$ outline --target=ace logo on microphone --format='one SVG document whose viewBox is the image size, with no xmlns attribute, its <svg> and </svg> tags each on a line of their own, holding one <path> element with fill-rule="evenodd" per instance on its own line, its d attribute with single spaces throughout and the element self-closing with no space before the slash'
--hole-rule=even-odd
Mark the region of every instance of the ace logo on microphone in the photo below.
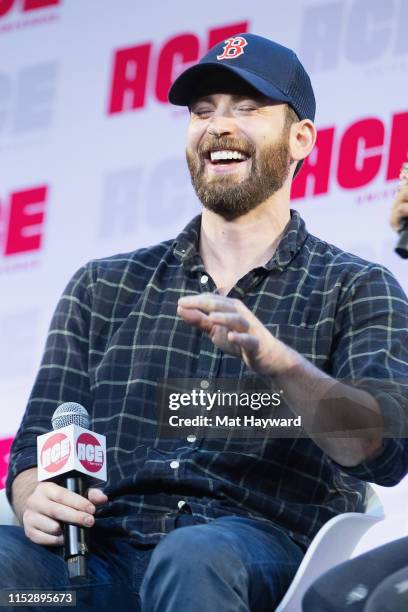
<svg viewBox="0 0 408 612">
<path fill-rule="evenodd" d="M 69 439 L 64 433 L 55 433 L 46 440 L 41 451 L 41 465 L 49 474 L 54 474 L 63 468 L 69 459 L 71 448 Z"/>
<path fill-rule="evenodd" d="M 37 438 L 38 480 L 41 481 L 72 472 L 89 476 L 106 482 L 106 442 L 104 436 L 72 424 L 59 429 L 42 435 Z"/>
<path fill-rule="evenodd" d="M 98 472 L 103 467 L 104 461 L 104 451 L 98 439 L 93 434 L 87 433 L 83 433 L 78 437 L 77 444 L 77 457 L 83 467 L 88 471 L 94 473 Z"/>
</svg>

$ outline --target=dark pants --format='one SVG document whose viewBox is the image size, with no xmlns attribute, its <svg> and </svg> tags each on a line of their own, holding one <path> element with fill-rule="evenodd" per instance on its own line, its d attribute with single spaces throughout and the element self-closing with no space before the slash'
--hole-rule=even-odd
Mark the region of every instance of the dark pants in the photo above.
<svg viewBox="0 0 408 612">
<path fill-rule="evenodd" d="M 75 587 L 77 595 L 77 610 L 104 612 L 128 611 L 159 612 L 269 612 L 274 609 L 285 593 L 303 557 L 303 552 L 284 532 L 270 524 L 238 517 L 223 517 L 206 524 L 191 524 L 194 520 L 193 516 L 184 515 L 180 517 L 179 527 L 163 538 L 155 548 L 142 548 L 126 539 L 100 539 L 92 531 L 92 551 L 88 562 L 89 578 L 85 585 Z M 64 591 L 71 588 L 65 563 L 58 549 L 37 545 L 28 540 L 20 527 L 0 526 L 0 590 L 32 588 Z"/>
<path fill-rule="evenodd" d="M 303 600 L 303 611 L 311 612 L 406 612 L 408 608 L 408 536 L 391 542 L 336 566 L 316 580 L 306 593 Z"/>
</svg>

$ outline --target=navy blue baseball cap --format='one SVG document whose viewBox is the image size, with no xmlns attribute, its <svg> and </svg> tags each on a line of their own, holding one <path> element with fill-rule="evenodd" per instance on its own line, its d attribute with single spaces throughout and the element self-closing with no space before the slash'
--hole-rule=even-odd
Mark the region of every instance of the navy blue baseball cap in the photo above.
<svg viewBox="0 0 408 612">
<path fill-rule="evenodd" d="M 188 106 L 200 90 L 200 86 L 205 80 L 216 72 L 226 76 L 232 73 L 262 94 L 274 100 L 286 103 L 292 107 L 300 119 L 309 119 L 314 120 L 316 104 L 313 89 L 308 75 L 295 53 L 290 49 L 266 38 L 250 33 L 243 33 L 231 37 L 213 46 L 207 54 L 196 64 L 185 70 L 174 82 L 169 91 L 169 101 L 175 105 Z"/>
</svg>

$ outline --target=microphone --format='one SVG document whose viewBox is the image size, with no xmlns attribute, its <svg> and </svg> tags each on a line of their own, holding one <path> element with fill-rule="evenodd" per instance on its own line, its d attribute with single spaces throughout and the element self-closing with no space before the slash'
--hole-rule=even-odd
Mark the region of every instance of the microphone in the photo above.
<svg viewBox="0 0 408 612">
<path fill-rule="evenodd" d="M 68 565 L 68 572 L 71 580 L 86 578 L 87 574 L 87 558 L 89 550 L 89 529 L 71 524 L 63 523 L 64 545 L 64 557 Z M 51 420 L 53 430 L 59 430 L 69 425 L 73 424 L 85 429 L 89 429 L 89 416 L 87 411 L 82 405 L 72 402 L 66 402 L 59 406 L 55 411 Z M 59 478 L 59 484 L 72 491 L 80 495 L 85 496 L 86 481 L 84 477 L 75 475 L 69 475 L 69 473 Z"/>
<path fill-rule="evenodd" d="M 89 430 L 89 414 L 83 406 L 74 402 L 67 402 L 60 405 L 55 411 L 52 417 L 52 423 L 53 431 L 37 437 L 38 481 L 51 480 L 84 497 L 90 478 L 106 482 L 106 446 L 105 437 Z M 89 551 L 89 528 L 71 524 L 63 524 L 64 540 L 64 557 L 67 563 L 70 580 L 81 580 L 87 577 L 87 559 Z"/>
<path fill-rule="evenodd" d="M 408 217 L 401 218 L 401 227 L 399 231 L 399 239 L 395 251 L 400 257 L 404 259 L 408 259 Z M 403 163 L 402 166 L 400 176 L 400 187 L 404 185 L 408 185 L 408 163 Z"/>
</svg>

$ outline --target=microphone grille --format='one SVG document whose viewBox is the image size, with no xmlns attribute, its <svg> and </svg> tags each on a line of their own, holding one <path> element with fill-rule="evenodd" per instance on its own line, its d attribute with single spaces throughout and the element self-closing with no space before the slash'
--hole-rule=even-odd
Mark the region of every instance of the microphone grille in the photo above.
<svg viewBox="0 0 408 612">
<path fill-rule="evenodd" d="M 52 426 L 54 430 L 56 430 L 69 425 L 74 424 L 88 430 L 90 421 L 88 411 L 80 404 L 73 402 L 65 402 L 56 409 L 52 417 Z"/>
</svg>

